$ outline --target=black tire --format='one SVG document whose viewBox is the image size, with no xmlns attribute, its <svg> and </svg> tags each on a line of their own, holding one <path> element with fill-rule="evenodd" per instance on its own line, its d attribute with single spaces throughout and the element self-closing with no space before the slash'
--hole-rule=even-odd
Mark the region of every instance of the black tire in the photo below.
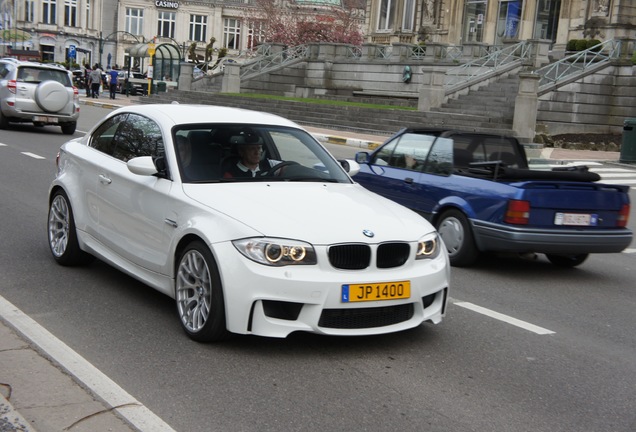
<svg viewBox="0 0 636 432">
<path fill-rule="evenodd" d="M 175 297 L 178 315 L 183 329 L 190 338 L 198 342 L 211 342 L 227 339 L 230 335 L 226 326 L 224 299 L 223 290 L 217 265 L 211 253 L 205 244 L 200 241 L 194 241 L 184 248 L 178 258 L 175 279 Z"/>
<path fill-rule="evenodd" d="M 92 261 L 94 257 L 80 249 L 78 242 L 73 212 L 67 196 L 62 190 L 58 190 L 51 198 L 49 208 L 47 228 L 49 247 L 54 258 L 60 265 L 67 266 L 74 266 L 87 264 Z"/>
<path fill-rule="evenodd" d="M 461 267 L 469 266 L 475 263 L 479 256 L 479 252 L 476 246 L 470 224 L 466 216 L 460 211 L 456 209 L 451 209 L 442 213 L 437 220 L 436 227 L 446 246 L 449 255 L 449 259 L 452 266 Z"/>
<path fill-rule="evenodd" d="M 570 268 L 575 267 L 581 264 L 588 258 L 589 254 L 565 255 L 546 254 L 546 256 L 551 263 L 557 266 L 561 267 Z"/>
<path fill-rule="evenodd" d="M 76 122 L 66 122 L 68 123 L 63 123 L 62 122 L 61 127 L 63 134 L 70 135 L 74 134 L 77 124 Z"/>
<path fill-rule="evenodd" d="M 0 129 L 8 129 L 9 127 L 9 122 L 5 116 L 3 115 L 1 111 L 0 112 Z"/>
</svg>

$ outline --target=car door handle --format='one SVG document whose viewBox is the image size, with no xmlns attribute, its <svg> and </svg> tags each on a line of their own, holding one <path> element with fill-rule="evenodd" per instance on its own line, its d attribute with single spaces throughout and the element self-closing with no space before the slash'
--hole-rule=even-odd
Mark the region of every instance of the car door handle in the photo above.
<svg viewBox="0 0 636 432">
<path fill-rule="evenodd" d="M 100 183 L 105 184 L 111 184 L 112 182 L 112 180 L 105 175 L 100 173 L 99 178 Z"/>
<path fill-rule="evenodd" d="M 414 180 L 412 179 L 414 178 L 410 178 L 408 177 L 404 179 L 404 182 L 408 184 L 412 184 Z"/>
</svg>

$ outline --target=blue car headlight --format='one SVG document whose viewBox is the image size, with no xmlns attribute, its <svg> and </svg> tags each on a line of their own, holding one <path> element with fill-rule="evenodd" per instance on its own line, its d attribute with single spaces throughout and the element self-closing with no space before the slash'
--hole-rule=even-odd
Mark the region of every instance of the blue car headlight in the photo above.
<svg viewBox="0 0 636 432">
<path fill-rule="evenodd" d="M 424 236 L 418 243 L 416 255 L 416 260 L 423 259 L 434 259 L 439 255 L 440 251 L 440 242 L 437 233 L 431 233 Z"/>
<path fill-rule="evenodd" d="M 308 243 L 295 240 L 274 238 L 248 238 L 232 241 L 233 245 L 246 257 L 258 263 L 270 266 L 305 265 L 313 265 L 317 263 L 316 254 L 314 248 Z"/>
</svg>

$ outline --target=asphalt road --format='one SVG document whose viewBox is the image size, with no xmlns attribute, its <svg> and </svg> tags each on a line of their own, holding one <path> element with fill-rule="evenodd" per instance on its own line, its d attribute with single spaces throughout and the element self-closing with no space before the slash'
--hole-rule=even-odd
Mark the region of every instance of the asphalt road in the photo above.
<svg viewBox="0 0 636 432">
<path fill-rule="evenodd" d="M 220 344 L 200 344 L 190 341 L 181 330 L 172 300 L 98 261 L 86 268 L 62 268 L 51 259 L 46 240 L 47 188 L 54 174 L 56 149 L 67 139 L 57 128 L 34 128 L 26 125 L 0 134 L 0 220 L 0 294 L 66 343 L 178 431 L 398 431 L 634 432 L 636 421 L 636 253 L 594 255 L 578 269 L 559 269 L 542 257 L 526 261 L 513 257 L 492 257 L 471 269 L 452 269 L 451 299 L 446 319 L 438 326 L 428 325 L 403 333 L 377 337 L 337 338 L 298 334 L 283 340 L 242 336 Z M 107 111 L 103 108 L 83 106 L 77 137 Z M 332 146 L 339 157 L 355 150 Z M 633 209 L 630 227 L 636 222 Z"/>
</svg>

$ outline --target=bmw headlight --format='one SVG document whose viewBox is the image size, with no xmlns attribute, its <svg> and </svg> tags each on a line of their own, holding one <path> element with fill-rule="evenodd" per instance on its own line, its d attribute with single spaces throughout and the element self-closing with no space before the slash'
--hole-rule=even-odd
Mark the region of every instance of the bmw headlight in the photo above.
<svg viewBox="0 0 636 432">
<path fill-rule="evenodd" d="M 311 245 L 307 243 L 294 240 L 273 238 L 249 238 L 245 239 L 236 240 L 232 242 L 239 252 L 248 258 L 258 263 L 271 266 L 304 265 L 313 265 L 317 263 L 315 251 Z"/>
<path fill-rule="evenodd" d="M 432 233 L 423 237 L 418 243 L 416 255 L 416 259 L 434 259 L 439 255 L 440 251 L 440 242 L 437 233 Z"/>
</svg>

